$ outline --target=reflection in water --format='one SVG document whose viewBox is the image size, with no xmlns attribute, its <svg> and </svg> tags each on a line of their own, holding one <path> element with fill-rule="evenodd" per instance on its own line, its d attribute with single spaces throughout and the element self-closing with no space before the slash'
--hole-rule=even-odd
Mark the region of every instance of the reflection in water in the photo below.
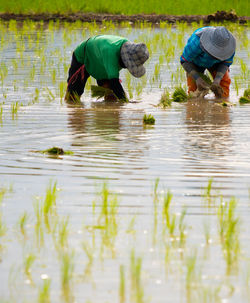
<svg viewBox="0 0 250 303">
<path fill-rule="evenodd" d="M 189 100 L 186 106 L 186 114 L 187 136 L 185 144 L 186 153 L 186 157 L 196 160 L 202 158 L 212 158 L 212 159 L 225 156 L 230 150 L 232 144 L 230 122 L 230 116 L 229 114 L 230 108 L 217 103 L 213 101 L 203 100 Z"/>
<path fill-rule="evenodd" d="M 84 137 L 85 138 L 91 133 L 92 138 L 97 135 L 101 136 L 107 140 L 115 140 L 115 134 L 119 133 L 120 125 L 120 107 L 123 105 L 113 102 L 93 102 L 91 104 L 91 108 L 84 108 L 84 105 L 80 106 L 71 106 L 71 110 L 68 117 L 69 125 L 72 129 L 74 136 L 74 141 L 72 145 L 85 145 Z"/>
<path fill-rule="evenodd" d="M 143 127 L 142 118 L 144 112 L 140 110 L 134 111 L 130 111 L 124 110 L 123 105 L 116 102 L 92 102 L 90 107 L 86 108 L 82 105 L 81 107 L 70 107 L 68 114 L 68 120 L 69 126 L 72 132 L 72 146 L 77 146 L 77 150 L 81 155 L 81 161 L 84 157 L 84 166 L 93 165 L 96 167 L 92 172 L 100 177 L 107 178 L 107 171 L 114 173 L 113 177 L 119 179 L 121 176 L 138 174 L 138 169 L 143 170 L 148 169 L 144 162 L 145 153 L 149 148 L 148 138 L 144 135 L 147 130 Z"/>
</svg>

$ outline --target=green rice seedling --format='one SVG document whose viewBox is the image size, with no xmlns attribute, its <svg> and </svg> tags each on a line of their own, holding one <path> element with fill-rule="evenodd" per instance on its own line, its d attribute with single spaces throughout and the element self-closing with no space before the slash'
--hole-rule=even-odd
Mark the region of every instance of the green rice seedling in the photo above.
<svg viewBox="0 0 250 303">
<path fill-rule="evenodd" d="M 186 288 L 188 292 L 189 292 L 191 288 L 194 288 L 195 284 L 196 283 L 198 278 L 197 263 L 197 252 L 196 250 L 192 250 L 190 254 L 190 255 L 187 256 L 185 260 L 186 270 Z"/>
<path fill-rule="evenodd" d="M 235 212 L 236 210 L 237 202 L 233 196 L 229 202 L 224 202 L 221 198 L 221 202 L 218 209 L 218 214 L 219 232 L 223 251 L 224 255 L 227 265 L 228 272 L 230 272 L 232 266 L 237 265 L 240 250 L 239 233 L 239 228 L 240 222 L 239 217 L 237 217 Z"/>
<path fill-rule="evenodd" d="M 181 248 L 185 243 L 186 239 L 186 233 L 187 227 L 185 223 L 184 222 L 184 221 L 187 211 L 186 209 L 183 209 L 181 213 L 181 215 L 179 219 L 178 226 L 179 232 L 180 244 Z"/>
<path fill-rule="evenodd" d="M 35 231 L 37 246 L 40 247 L 43 245 L 44 241 L 44 235 L 42 222 L 43 214 L 43 209 L 38 200 L 34 204 L 34 208 L 36 219 L 35 227 Z"/>
<path fill-rule="evenodd" d="M 72 302 L 72 289 L 73 283 L 72 279 L 74 274 L 74 270 L 75 266 L 74 261 L 75 255 L 73 251 L 63 251 L 60 258 L 61 264 L 60 268 L 61 274 L 61 286 L 63 297 L 65 298 L 66 302 Z"/>
<path fill-rule="evenodd" d="M 169 190 L 166 195 L 166 193 L 164 194 L 163 207 L 163 218 L 166 223 L 167 228 L 170 229 L 173 224 L 171 224 L 171 221 L 170 216 L 171 218 L 170 209 L 170 204 L 172 200 L 173 195 Z M 175 219 L 174 217 L 174 221 L 175 223 Z"/>
<path fill-rule="evenodd" d="M 7 228 L 4 222 L 3 223 L 2 212 L 0 209 L 0 237 L 3 237 L 5 234 L 7 230 Z M 1 244 L 0 246 L 1 248 Z"/>
<path fill-rule="evenodd" d="M 205 200 L 209 203 L 210 206 L 212 199 L 211 191 L 212 191 L 213 178 L 211 178 L 208 180 L 208 184 L 206 188 L 205 186 L 203 197 L 204 195 Z"/>
<path fill-rule="evenodd" d="M 20 216 L 19 220 L 18 224 L 19 223 L 20 232 L 23 234 L 21 235 L 25 236 L 26 234 L 25 227 L 27 223 L 28 219 L 28 215 L 26 211 Z"/>
<path fill-rule="evenodd" d="M 100 99 L 111 94 L 113 94 L 113 91 L 111 89 L 102 87 L 102 86 L 91 85 L 91 97 L 94 98 Z"/>
<path fill-rule="evenodd" d="M 11 108 L 12 118 L 13 119 L 17 116 L 18 110 L 20 107 L 20 106 L 19 102 L 14 102 L 11 104 Z"/>
<path fill-rule="evenodd" d="M 36 259 L 36 256 L 34 254 L 30 253 L 24 257 L 24 272 L 29 279 L 31 280 L 31 268 Z"/>
<path fill-rule="evenodd" d="M 242 104 L 250 103 L 250 89 L 246 89 L 244 92 L 243 96 L 241 98 L 240 96 L 239 103 Z"/>
<path fill-rule="evenodd" d="M 250 88 L 249 88 L 244 91 L 244 95 L 243 96 L 250 99 Z"/>
<path fill-rule="evenodd" d="M 47 215 L 52 214 L 56 207 L 57 189 L 57 182 L 55 181 L 53 185 L 52 180 L 46 190 L 46 194 L 43 205 L 43 212 L 44 216 L 49 216 Z"/>
<path fill-rule="evenodd" d="M 66 86 L 65 82 L 60 82 L 59 85 L 59 94 L 61 103 L 62 105 L 62 100 L 63 100 L 66 88 Z"/>
<path fill-rule="evenodd" d="M 120 278 L 119 293 L 120 303 L 125 303 L 126 299 L 125 293 L 126 295 L 125 280 L 125 276 L 124 265 L 120 265 Z"/>
<path fill-rule="evenodd" d="M 213 81 L 209 75 L 208 74 L 200 73 L 199 72 L 199 76 L 209 85 L 211 85 Z"/>
<path fill-rule="evenodd" d="M 39 288 L 38 299 L 38 303 L 51 303 L 50 296 L 51 280 L 49 279 L 44 279 L 43 281 L 43 285 Z"/>
<path fill-rule="evenodd" d="M 163 108 L 170 107 L 172 103 L 172 98 L 171 100 L 170 95 L 169 93 L 165 88 L 164 91 L 162 95 L 161 96 L 160 102 L 159 102 L 158 106 Z"/>
<path fill-rule="evenodd" d="M 126 233 L 130 234 L 134 234 L 136 233 L 135 226 L 135 222 L 136 216 L 134 216 L 130 221 L 128 227 L 126 231 Z"/>
<path fill-rule="evenodd" d="M 1 103 L 0 105 L 0 125 L 4 124 L 3 123 L 3 108 Z"/>
<path fill-rule="evenodd" d="M 150 114 L 146 115 L 148 114 L 144 114 L 143 119 L 143 123 L 146 125 L 154 125 L 155 123 L 155 118 Z"/>
<path fill-rule="evenodd" d="M 65 217 L 67 218 L 62 218 L 61 221 L 58 222 L 58 239 L 57 244 L 58 242 L 59 249 L 61 249 L 65 248 L 68 244 L 68 239 L 69 229 L 68 231 L 69 216 Z"/>
<path fill-rule="evenodd" d="M 56 207 L 57 189 L 57 183 L 55 180 L 54 184 L 52 184 L 52 180 L 46 190 L 46 194 L 45 198 L 43 202 L 42 208 L 44 220 L 45 225 L 49 233 L 51 231 L 50 228 L 50 222 L 53 217 L 52 216 L 56 214 Z"/>
<path fill-rule="evenodd" d="M 2 202 L 4 198 L 4 197 L 6 194 L 8 190 L 6 187 L 2 187 L 4 188 L 0 188 L 0 206 Z"/>
<path fill-rule="evenodd" d="M 55 100 L 55 96 L 49 88 L 47 86 L 46 90 L 48 93 L 47 97 L 48 97 L 49 102 L 51 102 Z"/>
<path fill-rule="evenodd" d="M 205 222 L 203 226 L 204 228 L 204 232 L 206 245 L 209 245 L 211 242 L 210 225 L 207 223 L 209 222 Z"/>
<path fill-rule="evenodd" d="M 142 258 L 140 257 L 136 257 L 133 249 L 130 256 L 130 267 L 131 287 L 131 300 L 132 302 L 141 303 L 145 302 L 144 298 L 144 294 L 143 285 L 141 279 L 141 274 Z"/>
<path fill-rule="evenodd" d="M 184 102 L 188 100 L 188 96 L 184 89 L 181 87 L 177 87 L 174 92 L 172 96 L 173 101 L 176 102 Z"/>
<path fill-rule="evenodd" d="M 246 104 L 250 103 L 250 99 L 243 96 L 244 97 L 240 97 L 239 102 L 241 104 Z"/>
<path fill-rule="evenodd" d="M 94 260 L 95 247 L 94 240 L 91 246 L 87 242 L 83 242 L 82 245 L 82 247 L 88 259 L 88 261 L 85 267 L 84 272 L 84 278 L 87 279 L 90 277 L 91 277 L 92 272 L 92 268 Z"/>
<path fill-rule="evenodd" d="M 117 235 L 118 234 L 117 221 L 116 217 L 118 209 L 118 203 L 117 196 L 114 196 L 110 195 L 110 192 L 108 188 L 107 183 L 104 183 L 102 188 L 101 195 L 101 211 L 98 220 L 98 225 L 103 226 L 103 239 L 105 246 L 110 246 L 108 247 L 112 248 Z"/>
</svg>

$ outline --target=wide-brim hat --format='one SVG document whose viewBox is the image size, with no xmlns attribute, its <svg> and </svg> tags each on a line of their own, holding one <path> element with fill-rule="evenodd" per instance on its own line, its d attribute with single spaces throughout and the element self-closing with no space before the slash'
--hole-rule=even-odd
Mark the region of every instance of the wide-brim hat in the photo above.
<svg viewBox="0 0 250 303">
<path fill-rule="evenodd" d="M 203 30 L 200 39 L 201 46 L 212 56 L 219 60 L 223 61 L 229 58 L 234 54 L 236 47 L 236 41 L 233 35 L 225 27 L 221 26 L 219 27 L 208 27 Z"/>
<path fill-rule="evenodd" d="M 138 78 L 143 76 L 144 75 L 146 71 L 144 66 L 143 65 L 149 57 L 149 53 L 147 47 L 144 43 L 136 43 L 126 42 L 122 45 L 121 49 L 121 53 L 120 51 L 121 58 L 125 66 L 133 76 Z"/>
</svg>

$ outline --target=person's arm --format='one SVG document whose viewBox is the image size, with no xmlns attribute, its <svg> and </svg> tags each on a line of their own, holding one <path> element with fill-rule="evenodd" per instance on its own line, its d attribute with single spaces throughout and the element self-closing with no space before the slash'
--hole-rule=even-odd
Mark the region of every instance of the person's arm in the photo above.
<svg viewBox="0 0 250 303">
<path fill-rule="evenodd" d="M 187 73 L 189 75 L 195 80 L 198 87 L 198 88 L 203 89 L 207 89 L 207 83 L 200 77 L 199 72 L 196 66 L 193 62 L 193 60 L 197 57 L 202 54 L 203 50 L 200 46 L 200 38 L 194 33 L 188 40 L 188 41 L 180 58 L 180 61 L 184 69 Z"/>
<path fill-rule="evenodd" d="M 118 99 L 123 100 L 127 100 L 127 98 L 124 90 L 118 78 L 114 78 L 109 80 L 110 85 L 110 89 L 113 90 L 114 93 Z"/>
</svg>

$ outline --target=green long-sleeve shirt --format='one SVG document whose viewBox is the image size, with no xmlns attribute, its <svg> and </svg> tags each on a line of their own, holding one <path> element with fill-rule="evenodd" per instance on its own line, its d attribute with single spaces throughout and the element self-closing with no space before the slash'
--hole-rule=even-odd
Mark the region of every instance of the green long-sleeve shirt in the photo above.
<svg viewBox="0 0 250 303">
<path fill-rule="evenodd" d="M 78 62 L 84 64 L 89 74 L 97 80 L 119 78 L 119 71 L 123 68 L 119 65 L 120 51 L 123 44 L 129 40 L 122 37 L 111 35 L 99 35 L 84 41 L 75 49 L 74 53 L 76 58 Z"/>
</svg>

